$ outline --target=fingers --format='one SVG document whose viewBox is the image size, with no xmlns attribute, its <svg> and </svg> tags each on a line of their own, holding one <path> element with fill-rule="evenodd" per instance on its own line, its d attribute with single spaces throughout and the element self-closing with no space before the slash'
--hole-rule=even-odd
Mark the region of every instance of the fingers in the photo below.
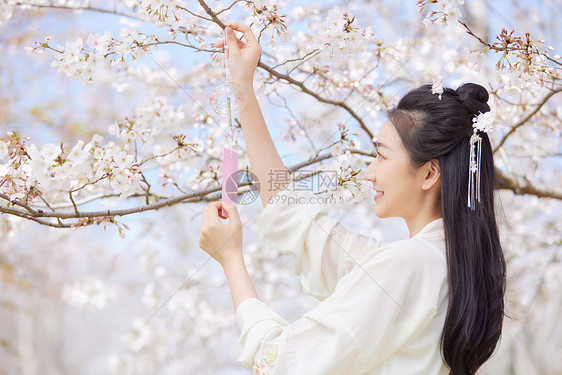
<svg viewBox="0 0 562 375">
<path fill-rule="evenodd" d="M 224 46 L 224 38 L 220 38 L 222 39 L 218 40 L 214 43 L 214 47 L 219 48 L 225 47 Z M 244 42 L 237 38 L 236 37 L 236 41 L 238 45 L 238 48 L 241 49 L 245 47 L 247 45 Z"/>
<path fill-rule="evenodd" d="M 220 217 L 224 219 L 230 218 L 230 223 L 226 225 L 240 222 L 240 218 L 236 206 L 227 203 L 225 202 L 220 201 L 216 202 L 212 202 L 203 208 L 202 224 L 213 224 L 220 223 L 222 224 L 218 218 Z M 221 207 L 226 211 L 228 217 L 223 217 L 220 215 Z"/>
<path fill-rule="evenodd" d="M 253 46 L 260 46 L 250 27 L 245 25 L 238 22 L 233 22 L 226 25 L 225 30 L 228 48 L 235 51 L 243 48 L 246 46 L 252 47 Z M 241 40 L 237 38 L 233 30 L 237 31 L 242 32 L 247 43 L 245 43 Z M 220 48 L 224 47 L 224 38 L 219 39 L 214 44 L 215 48 Z"/>
<path fill-rule="evenodd" d="M 218 214 L 221 219 L 228 219 L 228 215 L 225 211 L 225 215 L 224 217 L 222 213 L 223 211 L 220 207 L 218 210 Z"/>
<path fill-rule="evenodd" d="M 209 206 L 205 206 L 202 211 L 202 222 L 201 227 L 202 229 L 207 227 L 208 225 L 208 212 L 207 207 Z"/>
<path fill-rule="evenodd" d="M 215 221 L 219 221 L 219 220 L 215 218 L 216 214 L 214 214 L 213 209 L 212 207 L 213 203 L 204 206 L 202 212 L 201 233 L 206 232 L 207 232 L 214 223 Z"/>
<path fill-rule="evenodd" d="M 211 203 L 204 207 L 203 214 L 207 216 L 207 223 L 210 225 L 217 224 L 215 223 L 220 223 L 220 220 L 218 219 L 220 207 L 220 202 L 211 202 Z"/>
<path fill-rule="evenodd" d="M 224 38 L 222 38 L 218 40 L 212 45 L 216 48 L 220 48 L 224 47 Z M 242 41 L 238 39 L 237 40 L 237 41 L 239 49 L 241 49 L 247 44 Z"/>
<path fill-rule="evenodd" d="M 234 51 L 238 51 L 240 48 L 237 42 L 238 40 L 234 32 L 231 28 L 227 26 L 225 29 L 226 31 L 226 37 L 227 41 L 228 49 L 234 52 Z"/>
<path fill-rule="evenodd" d="M 257 40 L 254 35 L 250 27 L 246 25 L 242 24 L 238 22 L 233 22 L 226 25 L 231 27 L 232 29 L 243 33 L 244 36 L 248 43 L 255 44 L 253 43 L 258 44 Z"/>
<path fill-rule="evenodd" d="M 227 214 L 231 221 L 231 223 L 239 223 L 240 219 L 236 206 L 229 204 L 225 202 L 220 202 L 222 203 L 222 207 L 227 213 Z"/>
</svg>

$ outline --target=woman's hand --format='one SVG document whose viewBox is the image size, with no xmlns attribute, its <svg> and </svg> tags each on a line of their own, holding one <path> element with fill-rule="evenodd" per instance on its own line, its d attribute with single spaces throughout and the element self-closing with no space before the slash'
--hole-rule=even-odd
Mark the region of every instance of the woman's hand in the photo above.
<svg viewBox="0 0 562 375">
<path fill-rule="evenodd" d="M 238 260 L 243 259 L 242 251 L 243 239 L 242 224 L 239 215 L 235 206 L 222 202 L 213 202 L 203 208 L 202 221 L 199 244 L 200 248 L 206 252 L 219 262 L 223 266 L 233 260 Z M 229 224 L 223 224 L 219 218 L 219 213 L 222 206 L 226 212 L 230 220 Z"/>
<path fill-rule="evenodd" d="M 232 296 L 235 311 L 241 302 L 248 298 L 259 298 L 245 266 L 242 250 L 243 239 L 242 230 L 242 225 L 236 207 L 227 203 L 219 202 L 214 202 L 204 207 L 203 212 L 201 231 L 199 246 L 220 263 L 223 268 L 229 284 Z M 222 206 L 230 219 L 229 224 L 223 224 L 219 218 L 219 213 Z"/>
<path fill-rule="evenodd" d="M 232 82 L 236 83 L 246 88 L 253 88 L 253 76 L 261 54 L 261 48 L 250 27 L 237 22 L 227 24 L 226 30 L 227 42 L 229 54 L 229 65 L 230 75 Z M 247 42 L 244 42 L 237 38 L 233 30 L 242 32 Z M 224 47 L 224 38 L 215 43 L 215 47 L 220 48 Z"/>
</svg>

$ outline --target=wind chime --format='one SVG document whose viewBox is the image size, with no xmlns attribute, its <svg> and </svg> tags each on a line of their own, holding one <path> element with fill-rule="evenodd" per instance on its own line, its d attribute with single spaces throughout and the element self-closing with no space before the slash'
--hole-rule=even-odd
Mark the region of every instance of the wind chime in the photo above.
<svg viewBox="0 0 562 375">
<path fill-rule="evenodd" d="M 218 86 L 213 89 L 209 97 L 209 101 L 216 113 L 227 118 L 227 124 L 229 129 L 228 138 L 228 147 L 225 142 L 223 155 L 222 172 L 222 202 L 226 202 L 232 204 L 236 203 L 238 192 L 238 154 L 233 148 L 233 129 L 232 112 L 241 112 L 246 103 L 247 95 L 243 88 L 237 84 L 230 81 L 229 62 L 229 53 L 225 28 L 224 33 L 224 55 L 225 83 Z M 227 218 L 227 212 L 221 207 L 220 217 Z"/>
</svg>

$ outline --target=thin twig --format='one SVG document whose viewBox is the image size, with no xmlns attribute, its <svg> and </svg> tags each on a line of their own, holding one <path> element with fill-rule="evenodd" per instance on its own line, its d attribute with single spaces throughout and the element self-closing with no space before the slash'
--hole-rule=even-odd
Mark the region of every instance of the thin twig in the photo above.
<svg viewBox="0 0 562 375">
<path fill-rule="evenodd" d="M 556 89 L 547 94 L 531 113 L 530 113 L 524 118 L 514 125 L 502 138 L 494 149 L 493 152 L 495 153 L 505 143 L 509 136 L 513 134 L 518 128 L 522 126 L 534 116 L 551 97 L 557 93 L 562 91 L 562 89 Z"/>
<path fill-rule="evenodd" d="M 175 6 L 179 9 L 183 10 L 187 12 L 193 16 L 197 18 L 199 18 L 208 21 L 212 22 L 212 20 L 208 18 L 193 12 L 186 8 L 181 6 Z"/>
<path fill-rule="evenodd" d="M 229 10 L 236 4 L 242 1 L 245 1 L 243 0 L 235 0 L 231 5 L 226 8 L 222 9 L 223 10 L 216 12 L 217 16 L 224 12 Z"/>
<path fill-rule="evenodd" d="M 16 200 L 11 200 L 9 196 L 5 194 L 1 193 L 0 194 L 0 198 L 4 199 L 13 204 L 19 206 L 23 208 L 31 214 L 35 214 L 36 212 L 28 205 Z"/>
<path fill-rule="evenodd" d="M 467 33 L 479 41 L 480 43 L 497 52 L 506 52 L 521 51 L 528 52 L 526 48 L 520 47 L 510 47 L 500 48 L 494 45 L 487 42 L 473 32 L 465 22 L 458 20 L 459 23 L 466 29 Z M 541 53 L 539 54 L 544 57 L 548 60 L 558 65 L 562 66 L 562 63 Z M 552 67 L 555 68 L 557 67 Z"/>
<path fill-rule="evenodd" d="M 218 50 L 207 49 L 201 48 L 190 44 L 182 43 L 177 41 L 171 40 L 167 41 L 159 41 L 143 44 L 138 45 L 141 46 L 151 46 L 167 44 L 173 44 L 178 45 L 196 50 L 198 52 L 206 52 L 213 53 L 222 52 Z"/>
<path fill-rule="evenodd" d="M 315 56 L 319 53 L 320 53 L 320 49 L 317 48 L 301 57 L 293 59 L 290 59 L 283 62 L 272 67 L 272 69 L 275 69 L 284 65 L 291 62 L 295 62 L 307 59 L 307 57 L 309 57 L 310 55 L 311 58 Z"/>
<path fill-rule="evenodd" d="M 145 196 L 145 200 L 146 204 L 149 204 L 149 199 L 151 186 L 142 172 L 140 172 L 140 174 L 142 178 L 142 180 L 146 183 L 147 187 Z"/>
<path fill-rule="evenodd" d="M 93 185 L 102 180 L 110 176 L 107 173 L 105 174 L 99 178 L 97 180 L 86 183 L 80 187 L 70 190 L 72 193 L 80 190 L 85 188 L 85 187 L 89 185 Z"/>
<path fill-rule="evenodd" d="M 294 114 L 290 108 L 287 101 L 285 97 L 283 96 L 275 89 L 274 92 L 283 102 L 283 108 L 285 108 L 289 114 L 299 127 L 304 133 L 305 137 L 308 141 L 312 149 L 316 149 L 316 148 L 313 141 L 308 133 L 307 129 L 303 126 L 299 120 Z"/>
<path fill-rule="evenodd" d="M 27 3 L 15 2 L 14 5 L 19 6 L 31 7 L 42 8 L 48 8 L 64 10 L 75 11 L 90 11 L 121 16 L 130 18 L 142 21 L 142 19 L 138 17 L 131 13 L 125 13 L 114 10 L 93 7 L 89 6 L 85 7 L 71 7 L 59 5 L 49 4 L 51 5 L 39 4 Z"/>
<path fill-rule="evenodd" d="M 74 209 L 75 213 L 78 214 L 79 214 L 76 204 L 74 201 L 72 194 L 72 192 L 69 192 L 69 197 Z"/>
<path fill-rule="evenodd" d="M 182 148 L 178 146 L 177 147 L 164 154 L 154 155 L 144 160 L 139 163 L 139 167 L 151 160 L 167 156 L 180 149 Z"/>
<path fill-rule="evenodd" d="M 260 61 L 257 66 L 268 72 L 271 76 L 275 77 L 280 80 L 284 80 L 289 83 L 300 88 L 302 92 L 303 92 L 313 97 L 320 102 L 333 105 L 340 107 L 344 109 L 358 122 L 360 126 L 363 130 L 368 136 L 371 141 L 374 137 L 374 135 L 368 128 L 361 117 L 352 109 L 345 102 L 333 100 L 325 98 L 314 92 L 304 85 L 304 83 L 296 80 L 288 75 L 280 73 Z"/>
</svg>

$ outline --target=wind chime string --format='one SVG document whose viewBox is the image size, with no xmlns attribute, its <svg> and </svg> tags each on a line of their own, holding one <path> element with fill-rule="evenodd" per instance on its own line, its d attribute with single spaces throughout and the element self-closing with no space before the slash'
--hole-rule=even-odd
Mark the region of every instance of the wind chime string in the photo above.
<svg viewBox="0 0 562 375">
<path fill-rule="evenodd" d="M 228 60 L 229 62 L 229 49 L 227 43 L 227 32 L 225 27 L 223 36 L 224 40 L 224 57 L 225 73 L 225 77 L 227 93 L 227 105 L 229 132 L 229 148 L 232 149 L 233 145 L 233 131 L 231 109 L 231 93 L 230 84 L 229 65 Z"/>
<path fill-rule="evenodd" d="M 233 134 L 232 115 L 231 96 L 232 92 L 229 71 L 229 50 L 227 42 L 227 30 L 225 27 L 224 32 L 224 57 L 226 100 L 226 112 L 229 129 L 229 140 L 228 147 L 225 145 L 224 149 L 222 170 L 223 174 L 222 201 L 232 204 L 236 203 L 238 192 L 238 175 L 237 171 L 238 155 L 233 149 Z M 221 215 L 224 219 L 228 216 L 223 206 L 221 209 Z M 236 107 L 236 110 L 240 111 L 239 102 Z"/>
</svg>

